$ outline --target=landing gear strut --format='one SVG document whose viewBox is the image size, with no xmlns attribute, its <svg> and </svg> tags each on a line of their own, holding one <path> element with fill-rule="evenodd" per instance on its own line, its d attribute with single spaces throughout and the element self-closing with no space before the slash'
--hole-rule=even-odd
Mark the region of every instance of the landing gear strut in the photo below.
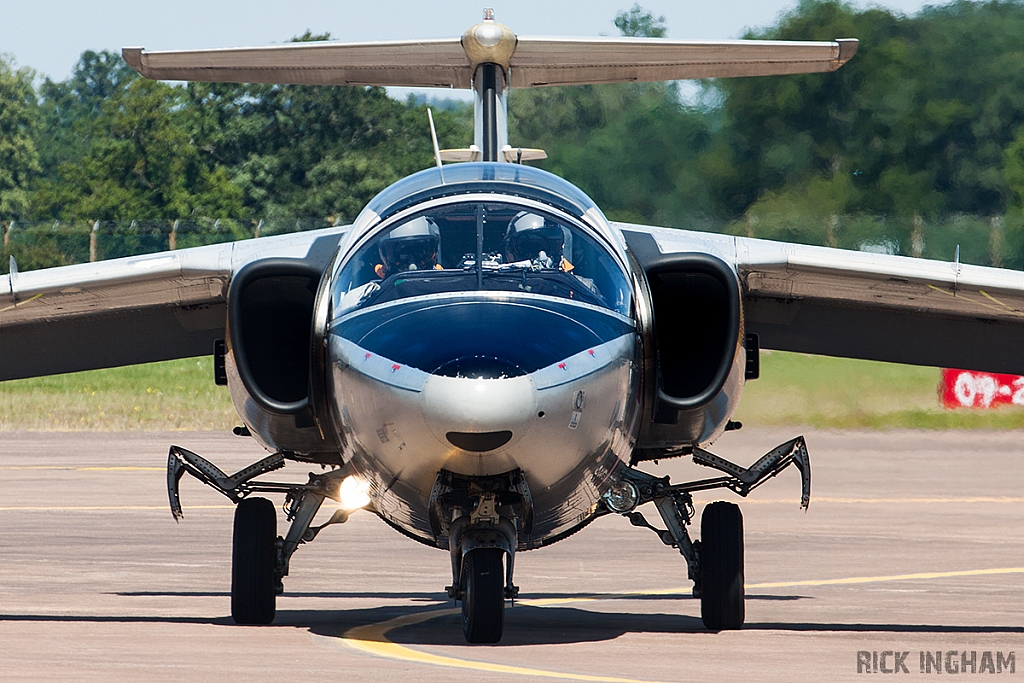
<svg viewBox="0 0 1024 683">
<path fill-rule="evenodd" d="M 701 540 L 691 541 L 687 529 L 695 514 L 691 492 L 725 487 L 744 497 L 752 490 L 790 465 L 795 465 L 801 474 L 801 508 L 807 509 L 810 496 L 810 463 L 803 437 L 798 437 L 775 448 L 749 468 L 744 468 L 699 448 L 693 450 L 693 462 L 725 472 L 726 476 L 671 485 L 667 477 L 659 478 L 631 468 L 624 471 L 605 495 L 604 503 L 608 511 L 624 514 L 633 525 L 653 529 L 665 544 L 677 548 L 687 561 L 688 576 L 694 583 L 693 595 L 700 598 L 702 620 L 707 628 L 715 631 L 740 629 L 745 618 L 744 601 L 743 532 L 742 514 L 735 504 L 720 501 L 706 505 L 701 520 Z M 646 502 L 654 502 L 667 529 L 654 528 L 635 507 Z"/>
<path fill-rule="evenodd" d="M 346 521 L 349 513 L 339 509 L 324 525 L 312 526 L 312 522 L 325 499 L 339 500 L 339 485 L 351 473 L 347 464 L 322 474 L 310 474 L 307 484 L 282 483 L 253 481 L 257 476 L 282 468 L 286 462 L 282 453 L 276 453 L 230 476 L 202 457 L 183 448 L 172 446 L 168 456 L 168 493 L 172 513 L 177 521 L 183 517 L 179 497 L 180 478 L 187 472 L 236 503 L 234 521 L 232 555 L 231 612 L 233 620 L 238 624 L 255 625 L 272 623 L 275 615 L 276 595 L 283 593 L 283 577 L 288 576 L 291 557 L 300 544 L 311 542 L 325 526 Z M 276 511 L 272 502 L 264 497 L 247 497 L 254 492 L 285 493 L 285 517 L 291 524 L 284 538 L 277 535 Z"/>
</svg>

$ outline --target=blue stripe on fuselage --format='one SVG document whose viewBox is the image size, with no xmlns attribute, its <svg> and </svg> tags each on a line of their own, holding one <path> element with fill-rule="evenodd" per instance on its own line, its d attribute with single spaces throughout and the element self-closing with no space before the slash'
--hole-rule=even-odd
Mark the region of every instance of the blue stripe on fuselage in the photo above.
<svg viewBox="0 0 1024 683">
<path fill-rule="evenodd" d="M 497 300 L 464 296 L 453 299 L 415 298 L 373 307 L 350 314 L 334 322 L 330 331 L 370 352 L 431 374 L 456 359 L 479 357 L 493 358 L 517 369 L 517 374 L 529 374 L 632 332 L 635 328 L 629 320 L 612 312 L 559 299 L 535 297 L 529 299 Z"/>
</svg>

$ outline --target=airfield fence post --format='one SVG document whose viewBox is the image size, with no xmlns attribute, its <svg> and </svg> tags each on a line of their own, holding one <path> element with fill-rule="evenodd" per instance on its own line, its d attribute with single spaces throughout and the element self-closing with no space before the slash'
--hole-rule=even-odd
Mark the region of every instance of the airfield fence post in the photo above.
<svg viewBox="0 0 1024 683">
<path fill-rule="evenodd" d="M 917 258 L 921 258 L 923 254 L 925 246 L 924 229 L 924 221 L 922 217 L 919 213 L 914 213 L 912 220 L 913 227 L 910 239 L 911 256 Z"/>
<path fill-rule="evenodd" d="M 990 266 L 998 268 L 1003 267 L 1002 249 L 1003 237 L 1003 217 L 995 215 L 990 218 L 989 250 L 990 252 Z"/>
<path fill-rule="evenodd" d="M 833 212 L 827 220 L 826 231 L 826 246 L 833 248 L 838 248 L 838 237 L 840 222 L 839 216 Z"/>
<path fill-rule="evenodd" d="M 93 220 L 95 221 L 90 221 L 91 227 L 89 239 L 89 258 L 90 262 L 96 262 L 98 259 L 98 248 L 97 250 L 98 236 L 99 220 Z"/>
</svg>

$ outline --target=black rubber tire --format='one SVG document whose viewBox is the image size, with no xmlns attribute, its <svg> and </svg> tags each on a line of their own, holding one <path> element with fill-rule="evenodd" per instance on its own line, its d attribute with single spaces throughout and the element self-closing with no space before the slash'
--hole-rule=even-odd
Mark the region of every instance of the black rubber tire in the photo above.
<svg viewBox="0 0 1024 683">
<path fill-rule="evenodd" d="M 739 507 L 735 504 L 719 501 L 707 505 L 703 512 L 701 522 L 700 561 L 701 575 L 701 614 L 704 625 L 710 630 L 715 631 L 740 629 L 745 619 L 744 594 L 743 523 Z"/>
<path fill-rule="evenodd" d="M 503 630 L 504 598 L 504 570 L 503 565 L 504 551 L 497 548 L 479 548 L 469 552 L 463 560 L 463 585 L 465 591 L 462 602 L 463 630 L 468 643 L 497 643 L 501 638 Z"/>
<path fill-rule="evenodd" d="M 277 578 L 275 574 L 276 560 L 277 517 L 273 502 L 264 498 L 248 498 L 241 501 L 235 508 L 233 533 L 231 597 L 231 614 L 235 623 L 245 625 L 259 625 L 270 624 L 275 617 Z"/>
</svg>

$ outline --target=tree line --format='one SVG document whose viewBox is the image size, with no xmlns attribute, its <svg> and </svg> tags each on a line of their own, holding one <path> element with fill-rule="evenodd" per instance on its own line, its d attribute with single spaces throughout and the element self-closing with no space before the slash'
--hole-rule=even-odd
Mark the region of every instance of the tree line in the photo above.
<svg viewBox="0 0 1024 683">
<path fill-rule="evenodd" d="M 835 0 L 804 0 L 769 27 L 748 33 L 749 38 L 808 40 L 860 38 L 858 55 L 836 73 L 701 82 L 698 96 L 671 83 L 567 87 L 513 91 L 510 96 L 510 137 L 513 144 L 547 149 L 549 159 L 539 164 L 575 183 L 592 196 L 612 219 L 948 259 L 960 244 L 963 261 L 1024 268 L 1024 43 L 1024 0 L 957 1 L 908 16 L 878 8 L 859 9 Z M 36 83 L 33 71 L 0 59 L 0 222 L 113 226 L 155 220 L 156 244 L 165 249 L 174 225 L 220 226 L 227 239 L 252 235 L 259 221 L 290 225 L 298 216 L 319 225 L 348 222 L 381 188 L 433 162 L 423 100 L 394 101 L 380 88 L 161 83 L 141 79 L 114 53 L 86 51 L 67 80 Z M 472 112 L 465 103 L 432 102 L 441 146 L 464 147 L 472 140 Z M 667 35 L 664 20 L 636 6 L 617 15 L 616 26 L 626 35 Z M 32 262 L 16 230 L 5 237 L 5 251 Z M 34 267 L 75 260 L 55 247 L 33 260 Z M 326 39 L 309 33 L 293 40 Z"/>
</svg>

